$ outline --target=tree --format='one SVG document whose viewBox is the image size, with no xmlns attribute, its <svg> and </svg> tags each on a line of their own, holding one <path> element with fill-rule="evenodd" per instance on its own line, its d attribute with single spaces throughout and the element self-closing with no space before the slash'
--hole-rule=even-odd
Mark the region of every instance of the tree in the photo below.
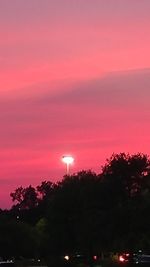
<svg viewBox="0 0 150 267">
<path fill-rule="evenodd" d="M 149 213 L 150 207 L 150 161 L 148 156 L 140 153 L 132 155 L 122 153 L 118 154 L 113 154 L 103 167 L 101 173 L 97 174 L 91 171 L 82 171 L 72 175 L 64 176 L 63 180 L 55 184 L 49 181 L 42 182 L 36 189 L 30 186 L 26 188 L 18 187 L 11 195 L 13 201 L 17 203 L 14 207 L 21 210 L 25 214 L 23 221 L 28 222 L 29 225 L 34 225 L 39 242 L 37 242 L 40 253 L 45 256 L 65 253 L 79 250 L 90 255 L 98 251 L 103 250 L 108 251 L 113 250 L 134 249 L 140 247 L 145 248 L 149 246 L 150 232 L 148 225 L 150 224 L 150 217 Z"/>
<path fill-rule="evenodd" d="M 35 232 L 34 231 L 33 227 L 28 224 L 24 223 L 8 217 L 6 214 L 1 214 L 0 217 L 0 238 L 1 256 L 7 259 L 12 257 L 19 258 L 20 256 L 25 257 L 34 257 L 36 252 Z"/>
<path fill-rule="evenodd" d="M 49 203 L 47 220 L 48 220 L 49 243 L 49 247 L 52 253 L 60 253 L 79 250 L 91 254 L 96 248 L 98 246 L 99 240 L 98 234 L 100 229 L 99 224 L 101 219 L 99 210 L 100 196 L 100 185 L 101 185 L 99 177 L 93 172 L 89 171 L 82 171 L 78 173 L 70 176 L 65 176 L 63 180 L 58 183 L 52 198 Z"/>
<path fill-rule="evenodd" d="M 111 158 L 107 160 L 107 161 L 104 167 L 102 167 L 102 176 L 105 181 L 111 183 L 112 181 L 112 189 L 114 189 L 118 197 L 118 195 L 122 195 L 122 197 L 131 197 L 141 193 L 144 189 L 146 187 L 150 185 L 150 161 L 147 155 L 141 154 L 140 153 L 132 155 L 121 153 L 119 154 L 113 154 Z"/>
<path fill-rule="evenodd" d="M 48 242 L 47 238 L 48 240 L 48 235 L 46 229 L 47 231 L 47 220 L 45 218 L 41 218 L 36 224 L 35 226 L 36 236 L 37 252 L 37 253 L 40 259 L 41 258 L 45 258 L 49 252 L 49 247 L 47 245 Z"/>
<path fill-rule="evenodd" d="M 21 186 L 19 187 L 16 189 L 15 188 L 15 192 L 10 193 L 10 195 L 12 199 L 12 201 L 18 203 L 16 205 L 22 206 L 21 205 L 24 200 L 24 197 L 25 189 Z"/>
<path fill-rule="evenodd" d="M 44 181 L 38 186 L 37 187 L 37 191 L 40 195 L 41 200 L 46 199 L 44 198 L 48 198 L 52 195 L 51 194 L 53 191 L 54 184 L 50 181 Z"/>
<path fill-rule="evenodd" d="M 140 153 L 132 155 L 122 153 L 120 154 L 113 154 L 111 158 L 107 160 L 106 164 L 102 169 L 101 177 L 102 177 L 105 195 L 104 194 L 104 199 L 105 207 L 107 210 L 107 220 L 111 222 L 111 231 L 109 230 L 108 223 L 106 223 L 104 232 L 110 234 L 112 242 L 117 247 L 123 249 L 133 249 L 140 246 L 140 240 L 144 240 L 143 236 L 147 239 L 145 235 L 150 236 L 148 228 L 146 231 L 146 225 L 150 223 L 150 217 L 148 211 L 150 207 L 150 201 L 146 200 L 150 199 L 150 161 L 148 156 Z"/>
<path fill-rule="evenodd" d="M 27 186 L 29 187 L 23 188 L 22 186 L 16 189 L 15 192 L 11 193 L 10 195 L 12 198 L 13 202 L 17 202 L 17 203 L 14 207 L 21 209 L 31 209 L 35 208 L 38 204 L 38 196 L 36 191 L 35 188 L 30 185 L 31 186 Z"/>
</svg>

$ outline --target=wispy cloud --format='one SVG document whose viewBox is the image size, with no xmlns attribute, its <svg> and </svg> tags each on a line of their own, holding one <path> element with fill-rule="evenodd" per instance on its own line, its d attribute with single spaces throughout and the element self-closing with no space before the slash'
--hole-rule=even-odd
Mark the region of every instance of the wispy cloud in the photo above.
<svg viewBox="0 0 150 267">
<path fill-rule="evenodd" d="M 12 147 L 30 147 L 38 145 L 42 146 L 46 142 L 51 143 L 60 142 L 60 131 L 61 133 L 61 141 L 69 134 L 71 129 L 74 134 L 83 131 L 91 132 L 93 128 L 96 131 L 101 131 L 107 135 L 111 127 L 114 128 L 119 122 L 120 126 L 124 124 L 132 124 L 133 121 L 138 123 L 138 121 L 143 124 L 147 121 L 149 113 L 148 106 L 149 106 L 150 70 L 139 70 L 137 71 L 130 71 L 123 73 L 121 72 L 108 75 L 102 79 L 72 84 L 66 90 L 59 88 L 59 93 L 54 94 L 46 88 L 45 90 L 38 88 L 38 96 L 36 93 L 28 98 L 23 96 L 13 99 L 1 99 L 0 104 L 1 143 L 1 148 Z"/>
</svg>

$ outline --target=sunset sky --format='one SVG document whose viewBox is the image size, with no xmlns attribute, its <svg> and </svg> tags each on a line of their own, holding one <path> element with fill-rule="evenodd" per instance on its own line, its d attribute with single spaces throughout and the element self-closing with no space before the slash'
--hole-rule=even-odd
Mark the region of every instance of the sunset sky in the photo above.
<svg viewBox="0 0 150 267">
<path fill-rule="evenodd" d="M 75 162 L 71 169 L 72 173 L 84 169 L 91 169 L 99 173 L 106 159 L 110 157 L 112 153 L 125 152 L 133 153 L 140 152 L 150 154 L 150 7 L 150 0 L 0 0 L 0 147 L 0 208 L 7 208 L 11 206 L 10 192 L 19 186 L 38 185 L 44 180 L 59 181 L 65 173 L 65 167 L 61 160 L 61 155 L 70 154 L 75 157 Z"/>
</svg>

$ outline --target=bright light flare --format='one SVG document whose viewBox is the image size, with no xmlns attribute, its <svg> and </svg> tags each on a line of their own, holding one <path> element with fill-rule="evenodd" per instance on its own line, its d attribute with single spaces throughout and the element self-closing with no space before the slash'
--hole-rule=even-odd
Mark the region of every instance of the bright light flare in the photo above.
<svg viewBox="0 0 150 267">
<path fill-rule="evenodd" d="M 69 255 L 65 255 L 64 258 L 65 260 L 69 261 L 70 258 Z"/>
<path fill-rule="evenodd" d="M 62 157 L 62 161 L 66 164 L 66 172 L 68 176 L 69 174 L 69 169 L 70 165 L 74 162 L 74 158 L 73 157 L 69 155 L 66 155 Z"/>
<path fill-rule="evenodd" d="M 121 262 L 125 262 L 125 258 L 121 255 L 119 257 L 119 261 Z"/>
<path fill-rule="evenodd" d="M 74 162 L 74 158 L 71 156 L 64 156 L 63 155 L 62 160 L 65 164 L 72 164 Z"/>
</svg>

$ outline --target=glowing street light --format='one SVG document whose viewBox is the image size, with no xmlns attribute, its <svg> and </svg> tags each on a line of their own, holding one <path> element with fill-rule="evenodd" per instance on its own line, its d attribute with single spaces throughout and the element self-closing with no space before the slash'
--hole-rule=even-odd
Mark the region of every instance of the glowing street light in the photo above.
<svg viewBox="0 0 150 267">
<path fill-rule="evenodd" d="M 70 167 L 70 165 L 74 162 L 74 158 L 71 156 L 67 155 L 62 157 L 62 161 L 66 164 L 66 171 L 67 175 L 69 175 Z"/>
</svg>

